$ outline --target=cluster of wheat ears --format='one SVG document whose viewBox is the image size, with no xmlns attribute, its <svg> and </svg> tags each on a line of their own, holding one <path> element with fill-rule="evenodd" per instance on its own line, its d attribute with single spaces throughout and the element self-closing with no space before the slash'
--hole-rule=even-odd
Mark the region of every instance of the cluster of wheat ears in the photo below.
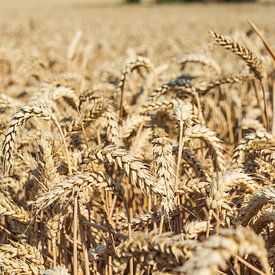
<svg viewBox="0 0 275 275">
<path fill-rule="evenodd" d="M 88 66 L 90 47 L 79 47 L 82 31 L 77 31 L 67 48 L 66 55 L 47 58 L 35 55 L 23 60 L 18 68 L 14 68 L 11 55 L 2 56 L 0 62 L 1 81 L 0 108 L 0 141 L 2 145 L 0 199 L 0 274 L 181 274 L 272 274 L 275 270 L 275 211 L 275 113 L 275 84 L 274 55 L 267 41 L 251 22 L 252 29 L 246 33 L 225 36 L 213 31 L 209 35 L 214 40 L 198 52 L 192 52 L 168 63 L 155 65 L 148 57 L 132 54 L 132 60 L 127 60 L 122 69 L 111 66 L 96 72 L 98 81 L 92 80 L 80 70 Z M 66 62 L 73 62 L 78 70 L 66 72 Z M 219 52 L 219 59 L 213 58 L 214 52 Z"/>
</svg>

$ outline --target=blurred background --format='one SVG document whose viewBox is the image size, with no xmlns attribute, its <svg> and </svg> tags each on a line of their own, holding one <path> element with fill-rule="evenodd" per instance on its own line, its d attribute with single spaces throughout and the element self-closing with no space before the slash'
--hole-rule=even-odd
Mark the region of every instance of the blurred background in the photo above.
<svg viewBox="0 0 275 275">
<path fill-rule="evenodd" d="M 107 54 L 106 58 L 120 57 L 124 58 L 131 49 L 139 49 L 140 53 L 146 53 L 150 56 L 149 49 L 153 49 L 157 53 L 168 52 L 167 59 L 172 51 L 187 52 L 209 41 L 208 30 L 215 30 L 222 33 L 243 32 L 249 31 L 248 19 L 253 20 L 261 30 L 265 33 L 273 45 L 275 40 L 275 33 L 273 28 L 275 21 L 274 17 L 275 11 L 275 0 L 253 0 L 241 1 L 203 0 L 199 1 L 187 0 L 46 0 L 0 0 L 0 27 L 2 31 L 2 40 L 4 33 L 9 41 L 13 35 L 21 39 L 28 39 L 35 43 L 34 38 L 40 40 L 42 35 L 52 37 L 53 43 L 59 39 L 65 44 L 69 42 L 79 29 L 82 33 L 82 40 L 89 41 L 100 45 L 102 51 L 106 45 Z M 110 52 L 114 48 L 114 57 Z M 155 54 L 155 56 L 164 57 Z"/>
<path fill-rule="evenodd" d="M 26 6 L 49 5 L 70 5 L 74 4 L 87 5 L 113 5 L 129 3 L 144 4 L 166 4 L 173 3 L 171 4 L 180 3 L 201 2 L 208 3 L 219 2 L 217 3 L 226 2 L 240 3 L 247 2 L 254 2 L 271 3 L 275 3 L 275 0 L 218 0 L 50 0 L 46 1 L 40 0 L 11 0 L 7 1 L 5 0 L 1 0 L 0 5 L 3 7 Z"/>
</svg>

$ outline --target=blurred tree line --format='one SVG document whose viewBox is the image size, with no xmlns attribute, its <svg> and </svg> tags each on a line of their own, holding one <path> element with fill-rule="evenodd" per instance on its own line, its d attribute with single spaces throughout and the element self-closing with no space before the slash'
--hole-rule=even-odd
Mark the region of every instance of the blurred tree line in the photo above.
<svg viewBox="0 0 275 275">
<path fill-rule="evenodd" d="M 144 2 L 159 3 L 164 3 L 181 2 L 196 2 L 194 1 L 201 2 L 253 2 L 257 0 L 126 0 L 127 3 L 140 3 Z"/>
</svg>

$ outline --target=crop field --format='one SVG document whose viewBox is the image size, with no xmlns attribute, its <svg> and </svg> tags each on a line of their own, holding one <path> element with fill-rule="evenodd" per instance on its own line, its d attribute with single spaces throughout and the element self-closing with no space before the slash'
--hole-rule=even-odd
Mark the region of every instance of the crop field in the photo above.
<svg viewBox="0 0 275 275">
<path fill-rule="evenodd" d="M 47 275 L 106 274 L 154 275 L 165 274 L 210 275 L 218 274 L 241 275 L 252 274 L 270 275 L 275 273 L 275 70 L 275 5 L 249 4 L 122 5 L 119 1 L 14 1 L 0 3 L 0 212 L 0 274 L 43 274 Z"/>
</svg>

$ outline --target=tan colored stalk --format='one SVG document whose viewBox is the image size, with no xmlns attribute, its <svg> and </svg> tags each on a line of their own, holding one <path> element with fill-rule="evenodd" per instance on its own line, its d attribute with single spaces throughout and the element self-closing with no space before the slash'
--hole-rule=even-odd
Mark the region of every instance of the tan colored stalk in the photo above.
<svg viewBox="0 0 275 275">
<path fill-rule="evenodd" d="M 275 83 L 273 83 L 273 91 L 272 95 L 273 99 L 273 103 L 272 106 L 273 104 L 273 108 L 272 123 L 272 134 L 275 138 Z"/>
<path fill-rule="evenodd" d="M 78 199 L 76 196 L 74 199 L 74 208 L 73 225 L 73 269 L 74 275 L 77 275 L 78 273 L 78 250 L 77 246 L 78 240 Z"/>
<path fill-rule="evenodd" d="M 180 164 L 182 156 L 182 152 L 184 144 L 183 141 L 183 129 L 184 131 L 183 125 L 183 121 L 180 121 L 179 136 L 179 147 L 177 159 L 176 172 L 175 182 L 176 188 L 177 190 L 178 185 L 178 181 L 180 168 Z"/>
<path fill-rule="evenodd" d="M 252 20 L 248 20 L 248 22 L 250 25 L 254 30 L 260 38 L 262 41 L 265 47 L 271 56 L 274 62 L 275 62 L 275 54 L 269 43 L 266 39 Z"/>
</svg>

